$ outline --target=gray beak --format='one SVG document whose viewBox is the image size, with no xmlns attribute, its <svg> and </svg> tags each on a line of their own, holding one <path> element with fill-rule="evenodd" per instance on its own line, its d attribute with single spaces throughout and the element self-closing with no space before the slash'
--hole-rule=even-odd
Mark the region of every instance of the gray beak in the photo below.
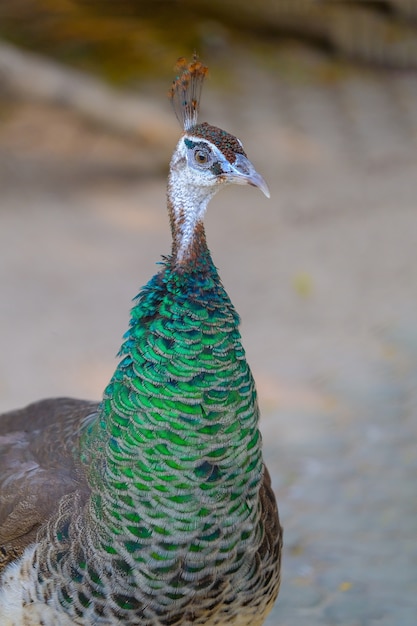
<svg viewBox="0 0 417 626">
<path fill-rule="evenodd" d="M 268 186 L 264 179 L 255 169 L 251 162 L 244 156 L 237 153 L 235 162 L 231 165 L 230 170 L 226 175 L 229 182 L 237 184 L 247 184 L 259 188 L 267 198 L 270 198 L 270 194 Z"/>
</svg>

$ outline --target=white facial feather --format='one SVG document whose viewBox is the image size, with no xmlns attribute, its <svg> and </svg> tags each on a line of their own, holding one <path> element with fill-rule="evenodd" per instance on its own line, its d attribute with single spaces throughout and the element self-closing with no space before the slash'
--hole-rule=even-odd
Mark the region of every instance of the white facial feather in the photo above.
<svg viewBox="0 0 417 626">
<path fill-rule="evenodd" d="M 176 223 L 178 239 L 177 258 L 180 262 L 184 258 L 192 243 L 196 225 L 203 219 L 208 203 L 213 197 L 228 181 L 222 180 L 207 168 L 202 167 L 193 161 L 193 150 L 187 147 L 182 136 L 178 144 L 171 161 L 170 175 L 168 184 L 168 188 L 174 219 Z M 206 144 L 212 153 L 214 162 L 227 163 L 225 158 L 219 150 L 209 142 L 202 139 L 189 137 L 195 143 Z"/>
</svg>

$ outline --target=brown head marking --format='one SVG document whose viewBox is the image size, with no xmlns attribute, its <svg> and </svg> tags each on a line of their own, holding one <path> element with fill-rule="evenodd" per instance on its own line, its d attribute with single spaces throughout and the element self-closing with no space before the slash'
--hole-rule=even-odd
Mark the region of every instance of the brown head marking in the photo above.
<svg viewBox="0 0 417 626">
<path fill-rule="evenodd" d="M 246 154 L 237 138 L 221 129 L 204 122 L 191 127 L 187 132 L 192 135 L 209 141 L 219 148 L 229 162 L 233 164 L 236 158 L 236 154 L 240 154 L 246 157 Z"/>
</svg>

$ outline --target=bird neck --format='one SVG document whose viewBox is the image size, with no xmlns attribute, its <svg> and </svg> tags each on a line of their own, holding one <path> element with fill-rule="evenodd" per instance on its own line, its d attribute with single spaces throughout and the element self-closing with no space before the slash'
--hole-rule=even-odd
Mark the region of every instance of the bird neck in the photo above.
<svg viewBox="0 0 417 626">
<path fill-rule="evenodd" d="M 187 266 L 191 268 L 201 265 L 207 259 L 208 251 L 205 234 L 203 219 L 208 203 L 218 190 L 207 188 L 196 188 L 185 180 L 175 169 L 172 169 L 168 182 L 167 195 L 167 203 L 172 235 L 172 259 L 179 271 Z"/>
<path fill-rule="evenodd" d="M 132 311 L 130 326 L 120 352 L 121 361 L 105 393 L 98 419 L 83 445 L 89 468 L 87 472 L 92 492 L 89 508 L 92 522 L 103 544 L 110 546 L 108 537 L 120 536 L 134 559 L 142 559 L 139 547 L 180 538 L 185 544 L 196 541 L 195 550 L 212 553 L 210 541 L 217 536 L 221 523 L 233 536 L 242 532 L 241 525 L 253 530 L 258 514 L 258 492 L 262 475 L 261 438 L 257 427 L 258 413 L 254 382 L 245 358 L 238 327 L 239 320 L 207 251 L 204 264 L 180 273 L 175 259 L 167 259 L 164 267 L 141 292 Z"/>
</svg>

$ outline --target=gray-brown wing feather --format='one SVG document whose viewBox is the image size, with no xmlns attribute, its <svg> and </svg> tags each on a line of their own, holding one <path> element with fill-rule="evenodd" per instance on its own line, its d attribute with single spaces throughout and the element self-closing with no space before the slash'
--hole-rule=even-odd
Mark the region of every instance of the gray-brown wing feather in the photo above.
<svg viewBox="0 0 417 626">
<path fill-rule="evenodd" d="M 258 556 L 262 565 L 263 579 L 263 593 L 267 594 L 270 598 L 270 607 L 274 603 L 278 594 L 281 580 L 281 563 L 283 540 L 283 530 L 280 523 L 277 505 L 275 495 L 272 489 L 271 481 L 269 472 L 266 466 L 264 466 L 264 476 L 259 495 L 260 499 L 264 532 L 263 540 L 258 551 Z"/>
<path fill-rule="evenodd" d="M 0 415 L 0 572 L 11 561 L 18 557 L 29 544 L 35 540 L 38 529 L 57 509 L 58 502 L 65 495 L 75 491 L 88 492 L 88 487 L 84 479 L 81 465 L 77 460 L 79 436 L 82 429 L 94 416 L 97 409 L 97 403 L 66 398 L 58 398 L 41 401 L 30 405 L 23 409 Z"/>
</svg>

